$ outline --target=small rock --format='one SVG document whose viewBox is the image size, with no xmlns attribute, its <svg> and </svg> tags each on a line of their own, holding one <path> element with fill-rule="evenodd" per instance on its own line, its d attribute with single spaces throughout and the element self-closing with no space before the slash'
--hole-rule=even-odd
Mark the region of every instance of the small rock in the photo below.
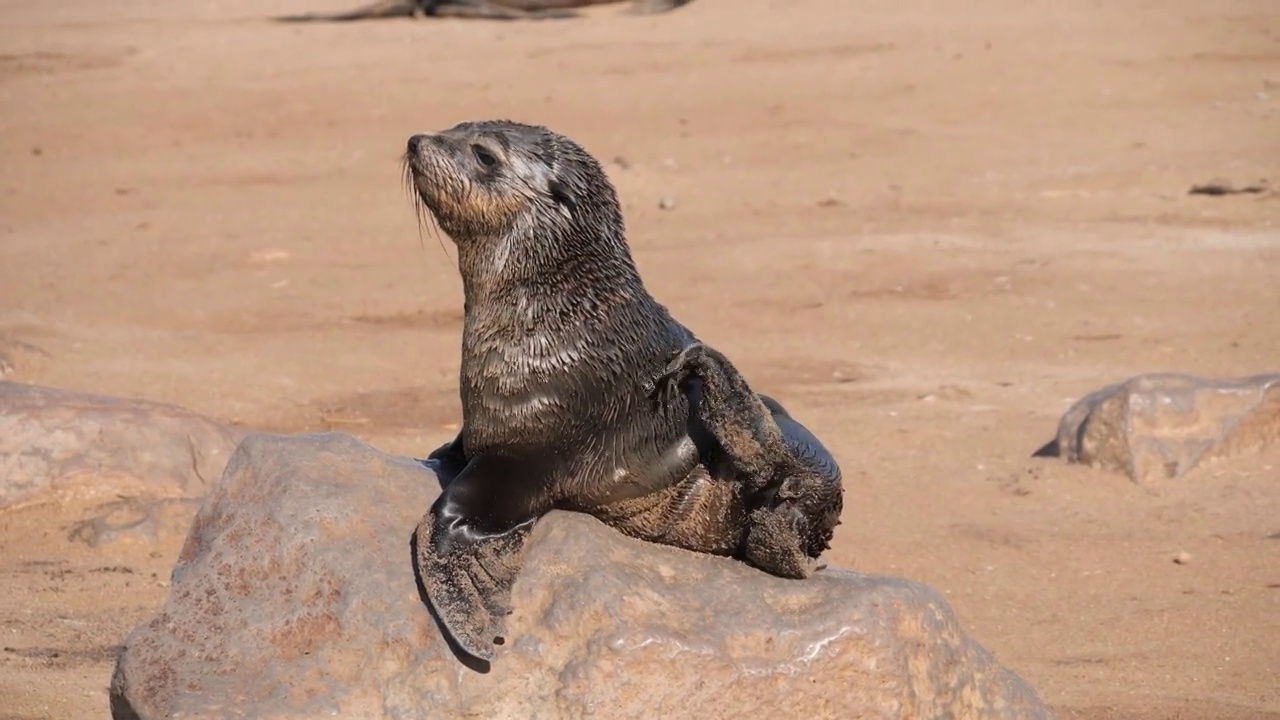
<svg viewBox="0 0 1280 720">
<path fill-rule="evenodd" d="M 676 199 L 672 196 L 663 196 L 659 201 L 658 205 L 659 209 L 666 210 L 674 209 L 676 205 Z"/>
<path fill-rule="evenodd" d="M 865 368 L 855 366 L 841 365 L 834 368 L 831 375 L 833 381 L 839 384 L 843 384 L 868 380 L 869 374 Z"/>
<path fill-rule="evenodd" d="M 1173 563 L 1181 565 L 1188 565 L 1191 561 L 1192 557 L 1187 551 L 1179 551 L 1173 558 Z"/>
<path fill-rule="evenodd" d="M 173 405 L 87 394 L 4 381 L 0 383 L 0 510 L 34 500 L 43 493 L 78 488 L 109 495 L 136 493 L 151 497 L 188 498 L 203 496 L 208 485 L 217 480 L 243 432 Z"/>
<path fill-rule="evenodd" d="M 827 569 L 802 582 L 769 576 L 742 563 L 630 539 L 586 515 L 556 510 L 537 523 L 525 552 L 523 570 L 514 587 L 505 641 L 490 668 L 465 664 L 450 650 L 416 586 L 409 538 L 438 491 L 438 480 L 421 463 L 384 454 L 348 436 L 334 434 L 286 437 L 256 434 L 246 437 L 197 515 L 172 575 L 170 596 L 157 615 L 127 636 L 110 685 L 114 719 L 335 717 L 408 720 L 443 717 L 512 718 L 797 717 L 1047 720 L 1050 716 L 1033 689 L 964 633 L 946 599 L 927 586 L 905 580 Z"/>
<path fill-rule="evenodd" d="M 252 252 L 247 260 L 254 264 L 267 264 L 288 259 L 291 254 L 287 251 L 276 249 L 266 249 Z"/>
<path fill-rule="evenodd" d="M 1078 400 L 1061 418 L 1056 438 L 1035 453 L 1039 457 L 1062 457 L 1068 461 L 1120 472 L 1139 482 L 1177 478 L 1208 461 L 1242 456 L 1280 441 L 1280 373 L 1237 379 L 1216 379 L 1178 374 L 1139 375 L 1123 383 L 1105 387 Z"/>
</svg>

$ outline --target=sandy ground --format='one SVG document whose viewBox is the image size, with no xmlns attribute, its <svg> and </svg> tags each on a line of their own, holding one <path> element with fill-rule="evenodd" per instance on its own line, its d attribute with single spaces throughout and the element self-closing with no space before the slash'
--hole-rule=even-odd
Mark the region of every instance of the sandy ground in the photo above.
<svg viewBox="0 0 1280 720">
<path fill-rule="evenodd" d="M 1273 2 L 937 0 L 700 0 L 668 16 L 637 18 L 604 7 L 577 21 L 515 24 L 426 20 L 294 27 L 266 21 L 271 14 L 346 7 L 344 0 L 161 2 L 157 0 L 2 0 L 0 13 L 0 322 L 15 380 L 175 402 L 222 419 L 287 432 L 339 429 L 393 452 L 422 455 L 456 428 L 461 291 L 448 241 L 418 231 L 396 164 L 409 134 L 490 116 L 544 123 L 577 139 L 604 161 L 624 200 L 633 251 L 651 291 L 824 438 L 846 470 L 846 510 L 831 562 L 926 581 L 946 593 L 969 631 L 1035 686 L 1063 718 L 1280 719 L 1280 453 L 1199 471 L 1182 481 L 1144 488 L 1120 477 L 1030 457 L 1075 397 L 1138 372 L 1173 370 L 1229 377 L 1280 369 L 1280 195 L 1188 196 L 1189 186 L 1214 179 L 1280 184 L 1280 6 Z M 114 646 L 162 602 L 182 532 L 93 550 L 67 537 L 89 501 L 38 505 L 0 515 L 0 717 L 102 718 Z"/>
</svg>

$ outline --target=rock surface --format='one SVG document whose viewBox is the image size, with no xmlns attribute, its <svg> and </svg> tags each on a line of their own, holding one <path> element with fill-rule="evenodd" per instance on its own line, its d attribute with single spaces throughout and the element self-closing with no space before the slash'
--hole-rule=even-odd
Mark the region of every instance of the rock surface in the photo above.
<svg viewBox="0 0 1280 720">
<path fill-rule="evenodd" d="M 1062 416 L 1055 440 L 1036 453 L 1041 456 L 1057 456 L 1073 462 L 1120 472 L 1139 482 L 1178 478 L 1204 462 L 1259 450 L 1280 440 L 1280 373 L 1237 379 L 1214 379 L 1178 374 L 1150 374 L 1133 377 L 1126 382 L 1105 387 L 1080 399 Z"/>
<path fill-rule="evenodd" d="M 203 496 L 209 485 L 217 480 L 244 432 L 173 405 L 79 393 L 11 382 L 0 382 L 0 510 L 36 500 L 48 492 L 77 489 L 106 494 L 138 493 L 153 498 L 197 498 Z"/>
<path fill-rule="evenodd" d="M 1049 718 L 1035 692 L 964 633 L 945 600 L 928 587 L 903 580 L 827 569 L 802 582 L 769 577 L 740 563 L 631 540 L 585 515 L 553 511 L 535 527 L 513 595 L 515 610 L 492 668 L 463 664 L 446 644 L 421 597 L 412 570 L 410 536 L 439 488 L 433 472 L 416 462 L 381 453 L 351 438 L 334 434 L 287 437 L 254 434 L 246 438 L 200 509 L 173 573 L 171 595 L 157 615 L 127 636 L 110 685 L 114 718 L 453 718 L 705 717 L 1012 718 Z"/>
</svg>

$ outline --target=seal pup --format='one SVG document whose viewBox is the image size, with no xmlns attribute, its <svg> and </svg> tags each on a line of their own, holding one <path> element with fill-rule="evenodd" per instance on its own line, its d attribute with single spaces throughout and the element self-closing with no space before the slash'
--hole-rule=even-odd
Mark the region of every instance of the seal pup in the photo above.
<svg viewBox="0 0 1280 720">
<path fill-rule="evenodd" d="M 442 17 L 499 20 L 537 20 L 573 18 L 580 16 L 572 9 L 614 3 L 623 0 L 377 0 L 353 10 L 336 13 L 308 13 L 276 17 L 279 22 L 336 22 L 405 17 Z M 629 14 L 643 15 L 666 12 L 687 4 L 693 0 L 630 0 Z"/>
<path fill-rule="evenodd" d="M 653 379 L 698 339 L 646 291 L 630 253 L 617 194 L 597 160 L 575 142 L 544 127 L 506 121 L 463 122 L 444 132 L 412 135 L 405 154 L 406 181 L 420 213 L 429 214 L 454 243 L 465 296 L 459 390 L 464 419 L 458 437 L 427 456 L 441 481 L 441 493 L 414 532 L 414 564 L 438 621 L 461 650 L 483 661 L 490 661 L 510 610 L 510 590 L 520 569 L 525 542 L 537 519 L 554 508 L 590 513 L 629 536 L 706 553 L 744 558 L 755 512 L 779 499 L 766 480 L 744 476 L 699 418 L 702 375 L 718 377 L 703 365 L 674 392 L 656 402 Z M 761 398 L 799 457 L 822 458 L 816 467 L 829 495 L 840 496 L 839 467 L 817 440 L 774 401 Z M 762 569 L 781 576 L 796 577 L 789 547 L 813 544 L 807 538 L 787 538 L 778 552 L 750 551 Z M 828 533 L 834 514 L 826 507 L 809 518 L 809 532 Z M 789 558 L 778 567 L 770 564 L 773 557 Z"/>
</svg>

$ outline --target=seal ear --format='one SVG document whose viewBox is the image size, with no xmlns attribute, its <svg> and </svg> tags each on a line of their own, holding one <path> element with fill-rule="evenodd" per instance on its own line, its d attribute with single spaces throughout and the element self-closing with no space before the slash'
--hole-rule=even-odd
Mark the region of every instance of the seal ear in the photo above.
<svg viewBox="0 0 1280 720">
<path fill-rule="evenodd" d="M 553 177 L 548 182 L 548 192 L 552 198 L 571 219 L 576 210 L 577 204 L 567 185 L 566 185 L 557 178 Z"/>
</svg>

